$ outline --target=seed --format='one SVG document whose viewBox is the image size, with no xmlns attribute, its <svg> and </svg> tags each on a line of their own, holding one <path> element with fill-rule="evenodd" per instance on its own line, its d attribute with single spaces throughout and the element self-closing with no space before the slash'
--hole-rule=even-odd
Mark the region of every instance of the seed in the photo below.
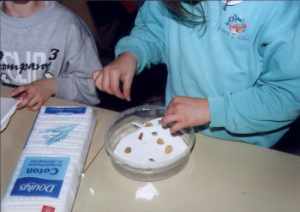
<svg viewBox="0 0 300 212">
<path fill-rule="evenodd" d="M 163 139 L 162 138 L 158 138 L 156 142 L 157 144 L 162 145 L 165 143 Z"/>
<path fill-rule="evenodd" d="M 131 147 L 126 147 L 124 151 L 126 154 L 132 153 L 131 152 Z"/>
<path fill-rule="evenodd" d="M 149 161 L 154 162 L 156 161 L 152 158 L 149 158 Z"/>
<path fill-rule="evenodd" d="M 159 134 L 156 132 L 152 132 L 153 137 L 154 136 L 157 136 Z"/>
<path fill-rule="evenodd" d="M 148 122 L 146 124 L 145 122 L 145 127 L 152 127 L 154 125 L 152 123 Z"/>
<path fill-rule="evenodd" d="M 167 145 L 165 148 L 165 152 L 166 154 L 170 154 L 173 150 L 173 147 L 171 145 Z"/>
<path fill-rule="evenodd" d="M 140 133 L 138 138 L 140 139 L 138 140 L 142 140 L 143 138 L 143 133 L 142 132 Z"/>
</svg>

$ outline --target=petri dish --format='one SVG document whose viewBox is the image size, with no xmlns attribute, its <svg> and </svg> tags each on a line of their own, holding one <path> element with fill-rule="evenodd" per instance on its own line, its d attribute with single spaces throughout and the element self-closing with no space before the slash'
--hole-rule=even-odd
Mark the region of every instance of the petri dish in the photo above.
<svg viewBox="0 0 300 212">
<path fill-rule="evenodd" d="M 176 174 L 182 170 L 188 162 L 190 156 L 193 150 L 195 143 L 195 135 L 193 129 L 186 129 L 180 132 L 173 141 L 168 141 L 169 143 L 176 142 L 180 142 L 185 146 L 175 153 L 174 156 L 166 156 L 159 158 L 160 160 L 154 162 L 152 158 L 148 159 L 153 163 L 145 163 L 141 160 L 131 161 L 124 156 L 123 158 L 118 152 L 118 149 L 124 140 L 129 136 L 136 135 L 140 135 L 141 130 L 154 130 L 146 127 L 147 124 L 157 122 L 164 114 L 165 108 L 161 106 L 151 105 L 143 105 L 125 111 L 120 113 L 107 132 L 105 143 L 105 149 L 115 169 L 122 175 L 134 180 L 148 182 L 159 181 L 170 177 Z M 150 151 L 157 151 L 164 150 L 164 154 L 168 154 L 172 149 L 167 147 L 171 145 L 166 144 L 160 146 L 162 147 L 146 148 Z M 132 150 L 127 148 L 124 152 L 129 154 Z M 140 136 L 136 136 L 136 140 L 135 143 L 139 142 Z M 139 155 L 137 152 L 137 156 L 143 157 L 144 153 Z M 136 151 L 143 150 L 137 148 L 134 150 Z M 150 142 L 149 139 L 145 142 Z M 158 156 L 157 152 L 154 154 Z M 156 134 L 154 136 L 160 136 Z"/>
</svg>

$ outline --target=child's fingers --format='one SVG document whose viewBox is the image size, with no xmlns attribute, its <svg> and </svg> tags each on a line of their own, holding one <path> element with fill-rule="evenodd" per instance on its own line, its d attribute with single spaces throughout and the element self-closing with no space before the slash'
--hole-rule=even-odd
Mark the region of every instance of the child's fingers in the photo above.
<svg viewBox="0 0 300 212">
<path fill-rule="evenodd" d="M 92 74 L 92 78 L 96 86 L 99 90 L 102 90 L 102 81 L 103 71 L 97 71 Z"/>
<path fill-rule="evenodd" d="M 11 92 L 10 96 L 15 97 L 19 95 L 27 90 L 27 86 L 20 86 L 16 88 Z"/>
<path fill-rule="evenodd" d="M 20 109 L 24 107 L 24 102 L 28 95 L 28 93 L 26 92 L 24 92 L 19 95 L 18 96 L 17 101 L 18 99 L 17 104 L 17 109 Z"/>
<path fill-rule="evenodd" d="M 20 101 L 18 105 L 17 104 L 17 109 L 21 109 L 25 107 L 26 107 L 26 106 L 30 100 L 30 99 L 26 97 L 27 98 L 24 98 L 20 99 Z"/>
<path fill-rule="evenodd" d="M 95 79 L 95 81 L 94 79 L 96 87 L 100 90 L 103 90 L 102 81 L 103 77 L 103 73 L 99 73 Z"/>
<path fill-rule="evenodd" d="M 27 107 L 29 107 L 30 108 L 34 106 L 40 102 L 41 102 L 39 97 L 35 96 L 28 102 Z"/>
<path fill-rule="evenodd" d="M 179 122 L 180 120 L 180 116 L 175 114 L 171 114 L 171 115 L 164 116 L 161 121 L 162 126 L 169 126 L 173 123 Z"/>
<path fill-rule="evenodd" d="M 35 111 L 39 110 L 43 104 L 42 102 L 38 102 L 38 103 L 34 105 L 34 106 L 29 108 L 30 110 Z"/>
<path fill-rule="evenodd" d="M 32 110 L 36 111 L 40 109 L 42 107 L 43 103 L 40 103 L 36 104 L 33 108 L 32 106 Z"/>
<path fill-rule="evenodd" d="M 174 107 L 170 106 L 168 106 L 166 110 L 165 115 L 166 116 L 170 115 L 175 114 L 175 110 Z"/>
<path fill-rule="evenodd" d="M 110 88 L 110 73 L 106 72 L 104 72 L 102 82 L 103 90 L 108 93 L 111 94 L 112 94 L 112 92 Z"/>
<path fill-rule="evenodd" d="M 171 133 L 174 134 L 185 128 L 185 126 L 184 122 L 177 122 L 177 123 L 173 125 L 170 129 Z"/>
<path fill-rule="evenodd" d="M 130 95 L 132 83 L 133 77 L 129 76 L 126 76 L 123 81 L 123 94 L 127 101 L 130 101 L 131 99 Z"/>
<path fill-rule="evenodd" d="M 165 112 L 165 116 L 171 115 L 176 113 L 175 110 L 175 108 L 172 102 L 167 106 L 167 108 Z"/>
<path fill-rule="evenodd" d="M 124 98 L 123 94 L 121 93 L 120 86 L 120 74 L 116 72 L 114 72 L 111 74 L 110 81 L 110 86 L 113 94 L 122 99 Z"/>
<path fill-rule="evenodd" d="M 18 110 L 19 109 L 26 107 L 31 100 L 34 96 L 34 94 L 30 92 L 26 92 L 26 93 L 21 94 L 20 99 L 19 97 L 20 102 L 17 106 Z"/>
<path fill-rule="evenodd" d="M 100 74 L 102 72 L 100 71 L 96 71 L 92 73 L 92 80 L 95 81 L 96 81 L 96 80 Z"/>
</svg>

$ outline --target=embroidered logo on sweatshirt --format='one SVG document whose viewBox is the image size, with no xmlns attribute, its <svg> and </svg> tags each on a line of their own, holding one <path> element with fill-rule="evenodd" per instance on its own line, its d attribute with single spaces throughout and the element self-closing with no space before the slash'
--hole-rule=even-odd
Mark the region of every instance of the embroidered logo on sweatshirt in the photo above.
<svg viewBox="0 0 300 212">
<path fill-rule="evenodd" d="M 239 16 L 235 14 L 231 16 L 230 16 L 227 21 L 226 24 L 230 32 L 234 35 L 240 35 L 240 34 L 245 32 L 246 31 L 248 26 L 245 20 Z"/>
<path fill-rule="evenodd" d="M 233 6 L 241 3 L 243 1 L 241 0 L 224 0 L 224 4 L 228 6 Z"/>
</svg>

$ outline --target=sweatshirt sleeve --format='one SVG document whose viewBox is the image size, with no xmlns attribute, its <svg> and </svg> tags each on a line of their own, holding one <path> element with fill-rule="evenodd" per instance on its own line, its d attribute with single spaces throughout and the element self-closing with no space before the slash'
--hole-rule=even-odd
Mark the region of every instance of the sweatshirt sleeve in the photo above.
<svg viewBox="0 0 300 212">
<path fill-rule="evenodd" d="M 210 127 L 215 128 L 219 127 L 224 128 L 232 133 L 241 134 L 247 134 L 268 132 L 276 130 L 286 126 L 295 120 L 300 113 L 300 22 L 300 6 L 298 1 L 292 2 L 284 1 L 274 3 L 272 14 L 269 16 L 264 28 L 258 38 L 259 46 L 258 51 L 262 58 L 263 66 L 263 71 L 257 82 L 253 87 L 234 93 L 228 93 L 223 96 L 209 98 L 209 108 L 211 115 L 211 120 Z"/>
<path fill-rule="evenodd" d="M 136 57 L 138 62 L 137 71 L 140 72 L 147 66 L 151 64 L 157 64 L 163 62 L 163 58 L 165 46 L 164 39 L 164 29 L 163 23 L 166 10 L 160 1 L 146 1 L 143 6 L 140 10 L 136 19 L 134 28 L 129 36 L 122 38 L 117 44 L 115 52 L 116 57 L 125 52 L 131 52 Z"/>
<path fill-rule="evenodd" d="M 102 68 L 101 64 L 98 58 L 98 54 L 96 45 L 92 34 L 88 28 L 82 20 L 78 17 L 74 17 L 74 22 L 70 24 L 66 45 L 65 50 L 65 59 L 63 67 L 61 72 L 57 79 L 57 84 L 58 86 L 56 96 L 61 97 L 65 99 L 79 101 L 88 104 L 94 105 L 100 103 L 96 93 L 96 88 L 91 78 L 94 71 Z"/>
</svg>

